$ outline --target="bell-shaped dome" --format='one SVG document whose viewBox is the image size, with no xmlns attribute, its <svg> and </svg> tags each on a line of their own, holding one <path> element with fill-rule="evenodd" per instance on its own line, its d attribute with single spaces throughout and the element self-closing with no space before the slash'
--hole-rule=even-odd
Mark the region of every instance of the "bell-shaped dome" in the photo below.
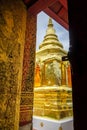
<svg viewBox="0 0 87 130">
<path fill-rule="evenodd" d="M 44 39 L 42 43 L 40 44 L 39 49 L 44 49 L 45 46 L 45 49 L 50 47 L 63 48 L 63 46 L 58 39 L 58 35 L 57 37 L 56 32 L 53 26 L 52 20 L 53 19 L 49 18 L 48 25 L 46 32 L 46 36 L 45 34 Z"/>
</svg>

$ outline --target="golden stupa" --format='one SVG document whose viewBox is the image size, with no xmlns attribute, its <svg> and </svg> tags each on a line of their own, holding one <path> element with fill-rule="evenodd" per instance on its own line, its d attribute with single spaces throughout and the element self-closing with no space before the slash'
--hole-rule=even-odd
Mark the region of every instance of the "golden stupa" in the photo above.
<svg viewBox="0 0 87 130">
<path fill-rule="evenodd" d="M 72 92 L 71 81 L 71 77 L 70 66 L 69 61 L 62 61 L 62 57 L 67 55 L 67 53 L 63 48 L 63 46 L 58 39 L 58 37 L 56 34 L 56 32 L 53 26 L 52 20 L 53 19 L 49 18 L 48 25 L 46 32 L 46 34 L 42 43 L 40 44 L 39 49 L 36 53 L 36 58 L 35 73 L 34 92 L 34 116 L 38 116 L 52 118 L 59 120 L 65 118 L 65 117 L 69 117 L 73 115 L 72 112 Z"/>
</svg>

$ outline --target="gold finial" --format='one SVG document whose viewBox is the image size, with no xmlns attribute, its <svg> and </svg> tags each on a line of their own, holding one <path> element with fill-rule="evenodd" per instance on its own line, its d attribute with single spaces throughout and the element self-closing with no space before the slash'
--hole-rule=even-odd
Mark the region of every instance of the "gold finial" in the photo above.
<svg viewBox="0 0 87 130">
<path fill-rule="evenodd" d="M 53 18 L 49 17 L 48 26 L 53 26 L 52 19 Z"/>
<path fill-rule="evenodd" d="M 55 34 L 55 29 L 53 27 L 52 18 L 50 16 L 48 22 L 48 27 L 46 31 L 46 35 L 51 34 Z"/>
</svg>

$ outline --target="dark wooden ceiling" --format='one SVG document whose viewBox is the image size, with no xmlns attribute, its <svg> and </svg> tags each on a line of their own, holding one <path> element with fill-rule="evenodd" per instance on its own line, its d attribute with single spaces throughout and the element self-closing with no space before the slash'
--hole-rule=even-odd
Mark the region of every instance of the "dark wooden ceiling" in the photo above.
<svg viewBox="0 0 87 130">
<path fill-rule="evenodd" d="M 33 14 L 31 15 L 36 15 L 41 11 L 43 11 L 51 17 L 57 22 L 63 26 L 64 28 L 68 30 L 69 29 L 68 20 L 68 13 L 67 0 L 24 0 L 24 2 L 26 5 L 28 9 L 29 13 Z"/>
</svg>

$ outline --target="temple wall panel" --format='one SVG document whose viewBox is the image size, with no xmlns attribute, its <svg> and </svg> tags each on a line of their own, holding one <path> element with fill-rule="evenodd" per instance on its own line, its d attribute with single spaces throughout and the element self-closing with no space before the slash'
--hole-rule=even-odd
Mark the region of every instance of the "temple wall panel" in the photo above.
<svg viewBox="0 0 87 130">
<path fill-rule="evenodd" d="M 33 94 L 34 78 L 34 71 L 35 53 L 36 37 L 36 18 L 35 16 L 31 16 L 28 11 L 27 17 L 26 30 L 25 43 L 24 52 L 23 67 L 23 72 L 22 87 L 21 99 L 20 114 L 20 129 L 22 129 L 24 125 L 28 124 L 29 122 L 31 125 L 32 120 L 33 108 L 32 110 L 33 106 Z"/>
<path fill-rule="evenodd" d="M 20 100 L 21 87 L 22 77 L 22 71 L 23 61 L 24 43 L 25 37 L 26 19 L 26 9 L 22 1 L 23 0 L 0 0 L 0 129 L 3 130 L 18 130 L 19 128 L 19 118 Z"/>
</svg>

